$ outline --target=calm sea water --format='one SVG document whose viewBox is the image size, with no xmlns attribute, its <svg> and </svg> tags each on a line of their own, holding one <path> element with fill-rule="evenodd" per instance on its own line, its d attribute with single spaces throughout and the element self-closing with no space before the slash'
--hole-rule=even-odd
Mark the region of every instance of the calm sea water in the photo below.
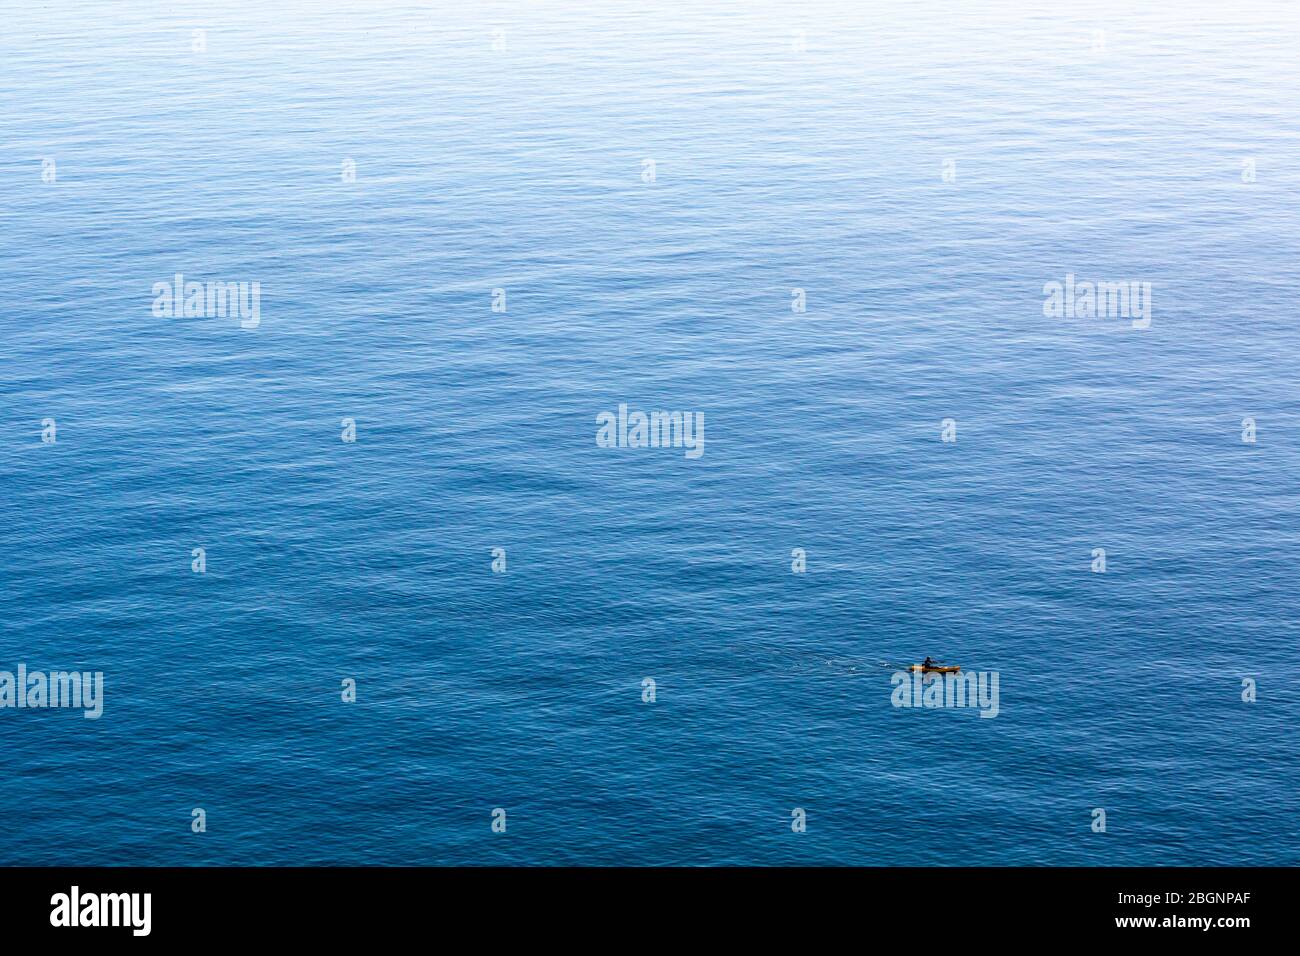
<svg viewBox="0 0 1300 956">
<path fill-rule="evenodd" d="M 1296 864 L 1300 414 L 1296 289 L 1300 279 L 1300 25 L 1294 5 L 1088 5 L 776 4 L 269 4 L 46 4 L 10 9 L 0 41 L 0 668 L 102 670 L 104 717 L 63 710 L 0 710 L 0 862 L 50 864 Z M 891 707 L 890 666 L 930 655 L 1000 675 L 1000 714 Z M 596 447 L 596 416 L 619 406 L 704 412 L 705 454 Z M 1043 316 L 1043 284 L 1066 277 L 1152 283 L 1152 323 Z M 154 316 L 152 287 L 180 272 L 190 279 L 261 282 L 261 322 Z M 1093 548 L 1106 549 L 1107 573 L 1090 573 Z"/>
</svg>

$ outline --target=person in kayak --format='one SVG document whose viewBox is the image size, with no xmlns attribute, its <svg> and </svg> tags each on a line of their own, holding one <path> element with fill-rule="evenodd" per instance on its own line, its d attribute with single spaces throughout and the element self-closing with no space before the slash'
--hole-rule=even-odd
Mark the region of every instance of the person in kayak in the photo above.
<svg viewBox="0 0 1300 956">
<path fill-rule="evenodd" d="M 925 659 L 923 666 L 924 669 L 928 669 L 933 668 L 938 666 L 938 664 L 932 660 L 928 655 Z"/>
</svg>

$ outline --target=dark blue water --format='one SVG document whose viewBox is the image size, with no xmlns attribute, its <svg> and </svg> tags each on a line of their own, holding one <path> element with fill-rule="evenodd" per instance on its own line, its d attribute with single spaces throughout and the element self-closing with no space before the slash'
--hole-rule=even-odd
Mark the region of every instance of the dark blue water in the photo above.
<svg viewBox="0 0 1300 956">
<path fill-rule="evenodd" d="M 1296 864 L 1297 705 L 1300 197 L 1298 19 L 1289 5 L 1138 15 L 1115 3 L 1077 11 L 720 4 L 673 16 L 635 2 L 563 9 L 227 3 L 59 5 L 10 17 L 0 41 L 0 669 L 103 671 L 105 713 L 0 708 L 2 864 Z M 999 715 L 891 707 L 891 665 L 932 656 L 1001 675 Z M 704 413 L 706 450 L 598 448 L 596 416 L 621 404 Z M 1044 284 L 1065 277 L 1152 283 L 1152 322 L 1043 316 Z M 260 282 L 260 323 L 153 315 L 154 283 L 189 279 Z M 792 549 L 806 549 L 807 573 L 791 573 Z"/>
</svg>

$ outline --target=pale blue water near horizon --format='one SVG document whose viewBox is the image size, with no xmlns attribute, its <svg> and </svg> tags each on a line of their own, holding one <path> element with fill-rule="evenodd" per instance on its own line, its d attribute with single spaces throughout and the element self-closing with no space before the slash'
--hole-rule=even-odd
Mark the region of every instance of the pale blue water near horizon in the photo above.
<svg viewBox="0 0 1300 956">
<path fill-rule="evenodd" d="M 103 670 L 104 716 L 0 708 L 0 864 L 1035 864 L 1056 865 L 1295 864 L 1298 573 L 1300 181 L 1300 20 L 1293 5 L 956 4 L 260 4 L 7 4 L 0 44 L 0 610 L 0 668 Z M 1000 675 L 1000 714 L 893 708 L 888 666 L 930 655 Z M 619 405 L 704 412 L 706 453 L 598 448 L 595 416 Z M 1152 323 L 1043 316 L 1043 286 L 1065 277 L 1152 282 Z M 193 279 L 261 282 L 261 323 L 152 315 L 153 286 L 180 272 Z M 807 574 L 790 573 L 793 548 L 807 549 Z"/>
</svg>

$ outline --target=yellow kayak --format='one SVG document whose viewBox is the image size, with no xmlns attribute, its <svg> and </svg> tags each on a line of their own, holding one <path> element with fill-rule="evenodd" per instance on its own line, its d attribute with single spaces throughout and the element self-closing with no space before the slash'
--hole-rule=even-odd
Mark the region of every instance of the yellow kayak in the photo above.
<svg viewBox="0 0 1300 956">
<path fill-rule="evenodd" d="M 922 664 L 914 664 L 911 669 L 925 673 L 955 673 L 959 672 L 961 668 L 957 665 L 947 666 L 935 666 L 927 667 Z"/>
</svg>

